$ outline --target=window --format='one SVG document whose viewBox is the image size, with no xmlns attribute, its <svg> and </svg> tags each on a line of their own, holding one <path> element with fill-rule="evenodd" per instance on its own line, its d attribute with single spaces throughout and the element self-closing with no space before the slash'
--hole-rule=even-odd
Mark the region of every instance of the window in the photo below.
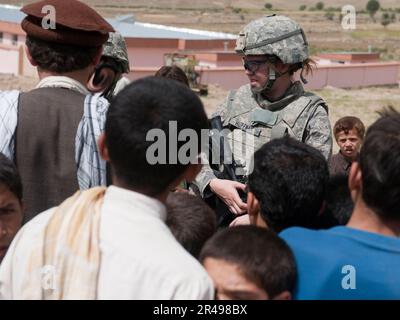
<svg viewBox="0 0 400 320">
<path fill-rule="evenodd" d="M 18 35 L 12 35 L 12 45 L 17 45 L 18 43 Z"/>
</svg>

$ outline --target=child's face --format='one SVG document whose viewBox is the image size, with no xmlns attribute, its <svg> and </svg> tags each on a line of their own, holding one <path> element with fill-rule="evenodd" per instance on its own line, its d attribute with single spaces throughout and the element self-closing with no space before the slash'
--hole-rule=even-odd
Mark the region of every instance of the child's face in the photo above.
<svg viewBox="0 0 400 320">
<path fill-rule="evenodd" d="M 10 244 L 17 232 L 20 228 L 22 223 L 23 216 L 23 212 L 22 205 L 18 199 L 9 189 L 6 185 L 0 183 L 0 263 L 5 255 Z"/>
<path fill-rule="evenodd" d="M 268 299 L 268 294 L 254 283 L 245 278 L 238 265 L 221 259 L 210 258 L 206 258 L 203 264 L 209 275 L 212 278 L 216 292 L 216 300 L 264 300 Z"/>
<path fill-rule="evenodd" d="M 347 135 L 345 131 L 341 131 L 338 135 L 337 138 L 337 142 L 341 151 L 342 155 L 349 159 L 353 160 L 356 158 L 359 151 L 361 147 L 362 141 L 362 139 L 358 136 L 356 131 L 354 129 L 350 130 L 349 130 Z"/>
</svg>

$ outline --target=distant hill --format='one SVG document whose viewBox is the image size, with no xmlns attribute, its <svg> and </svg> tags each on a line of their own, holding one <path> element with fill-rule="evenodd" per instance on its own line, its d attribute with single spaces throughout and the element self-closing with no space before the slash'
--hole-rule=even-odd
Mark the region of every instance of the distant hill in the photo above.
<svg viewBox="0 0 400 320">
<path fill-rule="evenodd" d="M 250 21 L 272 12 L 289 16 L 300 24 L 304 30 L 311 47 L 311 54 L 327 51 L 366 51 L 370 48 L 375 52 L 380 52 L 383 60 L 400 60 L 399 36 L 400 32 L 400 0 L 380 0 L 381 6 L 386 9 L 396 9 L 396 13 L 392 12 L 389 14 L 394 15 L 394 21 L 387 26 L 381 25 L 382 11 L 377 13 L 375 22 L 365 13 L 357 13 L 357 29 L 350 31 L 344 30 L 341 25 L 341 14 L 340 9 L 342 5 L 352 4 L 359 10 L 364 10 L 368 0 L 321 0 L 326 8 L 335 8 L 329 19 L 326 11 L 310 11 L 309 7 L 314 7 L 319 0 L 299 0 L 295 1 L 261 0 L 127 0 L 81 0 L 94 7 L 105 17 L 113 17 L 123 14 L 133 14 L 137 21 L 187 28 L 190 28 L 238 34 L 242 27 Z M 0 0 L 0 3 L 19 5 L 35 2 L 35 0 L 12 0 L 4 1 Z M 266 3 L 272 4 L 272 10 L 266 10 L 264 7 Z M 307 5 L 307 10 L 299 11 L 299 5 Z"/>
<path fill-rule="evenodd" d="M 319 0 L 303 0 L 293 1 L 271 0 L 217 0 L 213 1 L 203 0 L 199 1 L 187 0 L 81 0 L 84 2 L 93 6 L 107 6 L 118 7 L 116 6 L 131 7 L 176 8 L 183 8 L 187 9 L 191 8 L 196 9 L 202 8 L 207 9 L 222 9 L 228 6 L 251 9 L 260 9 L 264 7 L 265 3 L 270 3 L 274 7 L 272 8 L 297 10 L 300 5 L 307 5 L 308 8 L 314 6 Z M 322 1 L 326 7 L 340 7 L 349 4 L 353 5 L 358 9 L 364 9 L 368 0 L 327 0 Z M 400 0 L 380 0 L 381 6 L 388 8 L 392 7 L 393 8 L 400 7 Z M 35 0 L 14 0 L 2 1 L 0 0 L 0 3 L 18 5 L 35 2 Z"/>
</svg>

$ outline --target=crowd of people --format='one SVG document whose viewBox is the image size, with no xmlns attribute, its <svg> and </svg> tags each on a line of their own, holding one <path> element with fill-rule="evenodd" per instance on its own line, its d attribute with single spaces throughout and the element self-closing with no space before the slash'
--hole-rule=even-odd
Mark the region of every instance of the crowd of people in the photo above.
<svg viewBox="0 0 400 320">
<path fill-rule="evenodd" d="M 250 22 L 238 36 L 236 51 L 242 58 L 249 84 L 231 92 L 209 121 L 200 98 L 191 90 L 186 74 L 178 66 L 163 66 L 154 76 L 130 82 L 122 74 L 129 72 L 129 61 L 123 38 L 95 11 L 78 0 L 45 0 L 22 7 L 26 16 L 20 25 L 26 33 L 26 54 L 31 64 L 37 68 L 40 83 L 30 92 L 0 91 L 0 299 L 213 299 L 254 300 L 279 299 L 399 299 L 400 233 L 400 113 L 392 108 L 382 111 L 380 118 L 366 130 L 360 119 L 350 116 L 339 119 L 331 130 L 328 105 L 322 98 L 303 89 L 304 77 L 314 68 L 305 34 L 299 25 L 288 17 L 271 15 Z M 204 130 L 214 129 L 211 123 L 214 118 L 221 122 L 219 151 L 230 152 L 232 162 L 215 164 L 201 152 L 208 148 L 200 138 Z M 44 5 L 54 6 L 57 13 L 56 28 L 43 28 Z M 149 161 L 149 150 L 169 160 L 162 163 Z M 153 130 L 163 131 L 164 139 L 151 139 Z M 336 140 L 340 151 L 332 156 L 332 136 Z M 177 154 L 167 156 L 173 144 Z M 300 81 L 293 80 L 296 72 L 300 72 Z M 180 132 L 194 133 L 182 138 Z"/>
</svg>

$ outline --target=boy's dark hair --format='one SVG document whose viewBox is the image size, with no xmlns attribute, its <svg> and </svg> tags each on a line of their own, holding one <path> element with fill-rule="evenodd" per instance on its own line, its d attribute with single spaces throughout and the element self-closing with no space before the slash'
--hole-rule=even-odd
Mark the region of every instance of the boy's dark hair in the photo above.
<svg viewBox="0 0 400 320">
<path fill-rule="evenodd" d="M 13 162 L 0 152 L 0 183 L 6 186 L 17 198 L 21 203 L 23 197 L 22 188 L 22 184 L 20 176 Z"/>
<path fill-rule="evenodd" d="M 206 242 L 200 254 L 199 262 L 203 263 L 206 258 L 213 258 L 223 260 L 238 265 L 244 276 L 261 288 L 272 298 L 285 291 L 293 292 L 297 276 L 295 260 L 290 248 L 284 241 L 271 231 L 253 226 L 238 226 L 225 229 L 216 233 L 211 239 Z"/>
<path fill-rule="evenodd" d="M 58 73 L 65 73 L 83 69 L 90 65 L 101 48 L 102 47 L 86 47 L 71 45 L 59 44 L 61 43 L 47 42 L 27 35 L 26 40 L 26 45 L 33 59 L 42 70 Z"/>
<path fill-rule="evenodd" d="M 319 218 L 318 228 L 329 228 L 340 225 L 346 225 L 350 218 L 353 211 L 354 206 L 348 185 L 348 176 L 344 174 L 339 174 L 330 176 L 328 184 L 327 189 L 325 200 L 325 207 L 323 212 Z"/>
<path fill-rule="evenodd" d="M 163 77 L 175 80 L 184 84 L 189 87 L 189 81 L 185 73 L 182 69 L 177 66 L 163 66 L 156 72 L 155 76 L 158 77 Z"/>
<path fill-rule="evenodd" d="M 359 162 L 362 174 L 362 197 L 366 204 L 378 214 L 389 219 L 400 219 L 400 113 L 392 108 L 390 108 L 381 113 L 381 118 L 370 126 L 367 132 L 363 146 L 360 152 Z"/>
<path fill-rule="evenodd" d="M 216 232 L 216 221 L 214 211 L 201 199 L 192 195 L 184 193 L 175 193 L 170 194 L 167 199 L 167 218 L 166 223 L 177 240 L 183 247 L 197 259 L 201 249 L 206 241 Z"/>
<path fill-rule="evenodd" d="M 112 101 L 108 111 L 105 127 L 106 144 L 108 149 L 112 171 L 117 178 L 129 188 L 137 190 L 150 196 L 154 196 L 165 192 L 169 185 L 181 175 L 189 164 L 180 162 L 177 153 L 187 141 L 178 141 L 174 135 L 180 133 L 184 129 L 194 130 L 198 143 L 196 153 L 189 156 L 196 157 L 201 151 L 201 129 L 208 129 L 208 120 L 201 101 L 190 89 L 177 82 L 162 78 L 150 77 L 135 81 L 122 90 Z M 150 145 L 154 150 L 154 155 L 164 159 L 167 163 L 149 163 L 148 154 Z M 157 132 L 165 136 L 165 141 L 158 139 Z M 155 133 L 155 138 L 148 136 L 150 130 L 158 130 L 150 133 Z M 175 146 L 170 145 L 170 137 L 174 140 Z M 154 147 L 160 145 L 164 150 Z M 176 131 L 172 128 L 176 125 Z M 169 152 L 170 147 L 174 149 Z"/>
<path fill-rule="evenodd" d="M 310 146 L 286 136 L 285 138 L 275 139 L 262 146 L 254 155 L 254 169 L 248 180 L 248 187 L 260 203 L 261 216 L 270 228 L 277 232 L 292 226 L 299 226 L 313 228 L 323 203 L 329 174 L 326 160 L 318 150 Z"/>
<path fill-rule="evenodd" d="M 363 139 L 365 134 L 365 127 L 361 120 L 359 118 L 351 116 L 346 116 L 337 120 L 334 126 L 333 130 L 336 141 L 338 138 L 339 133 L 344 131 L 347 135 L 350 130 L 355 130 L 360 139 Z"/>
</svg>

